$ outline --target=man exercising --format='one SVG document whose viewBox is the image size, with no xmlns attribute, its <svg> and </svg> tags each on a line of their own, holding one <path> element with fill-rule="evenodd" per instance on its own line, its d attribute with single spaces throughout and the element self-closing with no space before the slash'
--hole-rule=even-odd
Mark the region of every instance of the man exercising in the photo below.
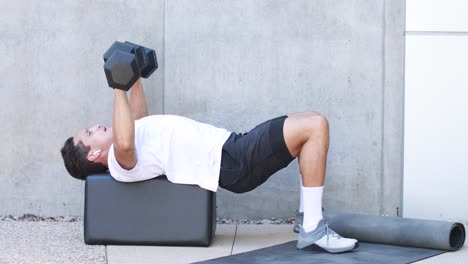
<svg viewBox="0 0 468 264">
<path fill-rule="evenodd" d="M 249 132 L 244 134 L 230 133 L 225 129 L 202 123 L 183 117 L 172 115 L 148 115 L 147 105 L 140 78 L 131 87 L 130 99 L 125 90 L 114 89 L 115 97 L 113 112 L 112 127 L 98 125 L 82 130 L 76 135 L 67 139 L 61 151 L 66 169 L 73 177 L 83 180 L 89 175 L 109 171 L 113 178 L 122 182 L 142 181 L 165 174 L 170 182 L 181 184 L 195 184 L 205 189 L 216 192 L 218 187 L 237 193 L 244 193 L 254 189 L 266 181 L 272 174 L 285 167 L 297 157 L 302 178 L 301 191 L 301 204 L 304 214 L 297 245 L 299 249 L 314 244 L 331 253 L 350 251 L 358 247 L 357 240 L 342 237 L 331 230 L 322 215 L 322 196 L 329 143 L 329 128 L 327 119 L 319 113 L 309 112 L 297 113 L 272 119 L 260 124 Z"/>
</svg>

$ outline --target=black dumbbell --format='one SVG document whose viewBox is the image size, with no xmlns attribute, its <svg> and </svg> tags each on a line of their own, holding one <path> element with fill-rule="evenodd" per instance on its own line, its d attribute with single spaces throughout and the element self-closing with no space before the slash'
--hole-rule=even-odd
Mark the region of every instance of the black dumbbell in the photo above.
<svg viewBox="0 0 468 264">
<path fill-rule="evenodd" d="M 137 62 L 137 63 L 140 68 L 141 69 L 147 65 L 145 52 L 144 47 L 143 47 L 136 45 L 131 45 L 126 43 L 118 42 L 120 41 L 115 41 L 104 54 L 103 57 L 105 63 L 111 56 L 112 56 L 114 52 L 118 50 L 134 54 L 136 58 Z"/>
<path fill-rule="evenodd" d="M 158 67 L 155 50 L 150 49 L 127 41 L 124 43 L 116 41 L 111 46 L 103 55 L 104 61 L 106 62 L 104 66 L 109 86 L 120 89 L 129 90 L 134 83 L 139 77 L 148 78 Z M 114 59 L 112 63 L 108 65 L 107 61 L 111 59 L 117 50 L 134 56 L 138 67 L 138 71 L 131 66 L 125 67 L 122 65 L 131 60 L 129 58 L 122 60 L 120 64 L 119 69 L 114 71 L 117 59 Z M 127 77 L 120 76 L 119 78 L 118 74 L 122 74 Z M 133 83 L 129 81 L 134 80 Z M 122 58 L 122 55 L 118 56 Z"/>
<path fill-rule="evenodd" d="M 138 79 L 141 76 L 140 67 L 146 65 L 146 58 L 143 47 L 138 47 L 115 41 L 103 55 L 104 61 L 105 61 L 104 68 L 108 83 L 110 87 L 128 91 Z"/>
<path fill-rule="evenodd" d="M 128 91 L 133 85 L 140 77 L 141 75 L 137 60 L 135 55 L 131 53 L 122 51 L 117 49 L 106 61 L 104 65 L 104 69 L 108 83 L 110 87 Z"/>
<path fill-rule="evenodd" d="M 158 67 L 156 52 L 152 49 L 147 48 L 131 42 L 125 41 L 124 45 L 125 44 L 129 45 L 135 48 L 135 49 L 142 48 L 144 49 L 145 59 L 145 64 L 140 67 L 141 75 L 144 78 L 148 78 Z"/>
</svg>

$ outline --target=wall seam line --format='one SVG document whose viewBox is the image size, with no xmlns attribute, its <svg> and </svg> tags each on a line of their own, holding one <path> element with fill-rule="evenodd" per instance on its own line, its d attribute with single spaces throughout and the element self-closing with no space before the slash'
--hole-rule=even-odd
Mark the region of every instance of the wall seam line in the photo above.
<svg viewBox="0 0 468 264">
<path fill-rule="evenodd" d="M 400 206 L 398 211 L 399 215 L 396 215 L 403 217 L 404 205 L 404 183 L 405 179 L 404 175 L 405 157 L 405 105 L 406 75 L 406 35 L 403 38 L 403 73 L 402 96 L 402 104 L 401 108 L 402 112 L 401 125 L 401 147 L 400 152 L 401 156 L 401 164 L 400 171 L 401 175 L 400 190 L 401 190 L 400 195 L 400 201 L 399 206 Z M 406 23 L 407 19 L 406 14 L 406 0 L 404 2 L 403 12 L 404 14 L 403 32 L 406 32 Z"/>
<path fill-rule="evenodd" d="M 166 73 L 165 75 L 166 69 L 166 65 L 165 67 L 166 61 L 166 48 L 165 50 L 166 44 L 166 13 L 167 15 L 166 9 L 167 5 L 166 4 L 167 0 L 164 0 L 163 28 L 163 70 L 163 78 L 162 97 L 162 114 L 166 114 L 165 103 L 166 97 L 165 99 L 166 80 Z"/>
<path fill-rule="evenodd" d="M 386 80 L 386 49 L 385 51 L 386 45 L 386 0 L 383 0 L 383 26 L 382 55 L 382 96 L 381 100 L 382 108 L 381 127 L 382 127 L 381 141 L 382 151 L 381 156 L 380 181 L 381 185 L 380 198 L 380 202 L 379 215 L 383 214 L 384 210 L 384 203 L 385 181 L 385 149 L 386 151 L 385 144 L 385 94 L 386 88 L 385 90 Z"/>
</svg>

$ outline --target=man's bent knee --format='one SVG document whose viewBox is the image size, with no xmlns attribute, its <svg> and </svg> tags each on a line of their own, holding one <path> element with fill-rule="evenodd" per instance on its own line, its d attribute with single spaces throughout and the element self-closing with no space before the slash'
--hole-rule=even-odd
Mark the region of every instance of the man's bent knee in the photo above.
<svg viewBox="0 0 468 264">
<path fill-rule="evenodd" d="M 310 112 L 304 119 L 304 129 L 307 130 L 308 135 L 314 137 L 314 136 L 318 136 L 323 137 L 324 135 L 328 135 L 329 131 L 329 123 L 327 118 L 323 115 L 319 113 L 315 112 Z"/>
<path fill-rule="evenodd" d="M 317 131 L 324 132 L 328 132 L 329 128 L 329 124 L 328 119 L 324 116 L 320 114 L 318 115 L 316 115 L 312 116 L 313 129 Z"/>
<path fill-rule="evenodd" d="M 302 147 L 308 140 L 312 139 L 318 141 L 324 141 L 328 142 L 328 134 L 329 126 L 327 118 L 323 115 L 317 112 L 304 112 L 287 115 L 288 117 L 285 122 L 284 132 L 285 140 L 287 146 L 292 156 L 296 157 L 299 153 Z"/>
</svg>

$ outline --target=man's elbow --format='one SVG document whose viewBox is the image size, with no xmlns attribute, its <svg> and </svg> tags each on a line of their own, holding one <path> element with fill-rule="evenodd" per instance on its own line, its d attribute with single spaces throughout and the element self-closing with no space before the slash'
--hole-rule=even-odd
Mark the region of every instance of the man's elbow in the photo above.
<svg viewBox="0 0 468 264">
<path fill-rule="evenodd" d="M 120 152 L 124 152 L 128 153 L 130 152 L 134 152 L 135 150 L 134 142 L 124 139 L 126 140 L 115 140 L 114 144 L 114 148 L 118 150 Z"/>
</svg>

